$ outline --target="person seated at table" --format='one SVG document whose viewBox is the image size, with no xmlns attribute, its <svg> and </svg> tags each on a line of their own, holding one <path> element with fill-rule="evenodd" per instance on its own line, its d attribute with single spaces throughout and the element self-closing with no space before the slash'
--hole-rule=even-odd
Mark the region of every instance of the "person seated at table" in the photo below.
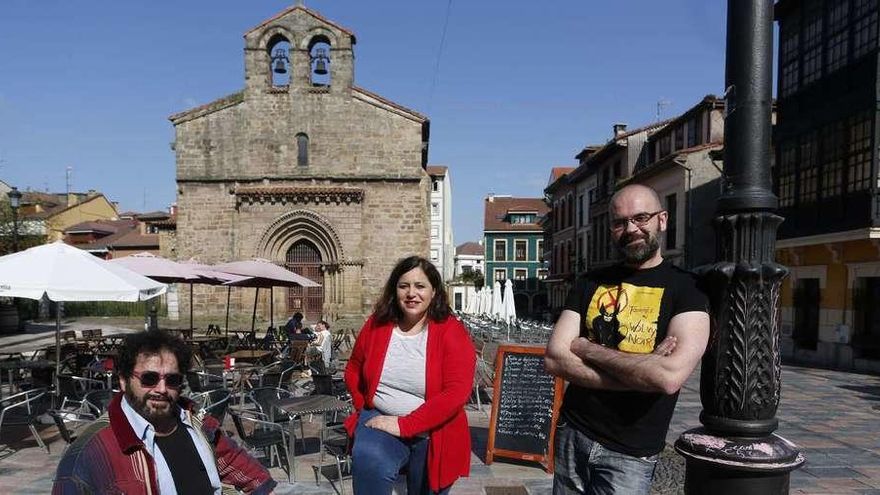
<svg viewBox="0 0 880 495">
<path fill-rule="evenodd" d="M 286 323 L 284 327 L 286 335 L 287 335 L 289 340 L 294 340 L 292 336 L 296 333 L 301 331 L 303 327 L 303 323 L 302 322 L 304 318 L 303 314 L 300 312 L 295 312 L 291 317 Z"/>
<path fill-rule="evenodd" d="M 189 368 L 191 349 L 183 341 L 162 331 L 145 331 L 127 336 L 116 362 L 121 392 L 115 395 L 108 406 L 108 412 L 86 428 L 74 444 L 68 447 L 57 468 L 53 490 L 54 495 L 97 493 L 155 494 L 164 493 L 221 494 L 222 483 L 230 484 L 247 494 L 270 494 L 277 484 L 267 470 L 244 449 L 240 447 L 226 435 L 218 421 L 208 414 L 202 417 L 193 414 L 194 402 L 181 396 L 185 375 Z"/>
<path fill-rule="evenodd" d="M 465 326 L 452 315 L 444 285 L 436 268 L 425 258 L 413 256 L 399 261 L 390 274 L 381 296 L 359 334 L 345 370 L 345 381 L 351 394 L 355 412 L 345 420 L 346 429 L 353 438 L 352 469 L 354 493 L 360 494 L 390 494 L 400 469 L 406 468 L 408 493 L 446 494 L 458 477 L 469 475 L 470 462 L 470 433 L 464 407 L 469 398 L 473 382 L 476 354 Z"/>
<path fill-rule="evenodd" d="M 330 352 L 332 344 L 332 339 L 329 329 L 329 325 L 324 319 L 315 324 L 315 335 L 314 339 L 310 341 L 306 350 L 306 358 L 309 368 L 302 373 L 303 378 L 311 376 L 313 372 L 319 374 L 324 374 L 328 373 L 330 362 Z"/>
<path fill-rule="evenodd" d="M 332 338 L 329 323 L 324 320 L 320 320 L 315 324 L 316 338 L 310 343 L 314 354 L 318 361 L 323 364 L 323 372 L 326 373 L 330 367 L 332 344 Z"/>
</svg>

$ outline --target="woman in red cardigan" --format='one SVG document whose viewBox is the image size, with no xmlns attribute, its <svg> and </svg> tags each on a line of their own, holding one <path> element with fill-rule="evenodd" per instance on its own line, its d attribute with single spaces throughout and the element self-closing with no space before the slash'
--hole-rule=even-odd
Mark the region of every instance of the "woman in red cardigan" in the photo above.
<svg viewBox="0 0 880 495">
<path fill-rule="evenodd" d="M 475 352 L 469 336 L 462 323 L 451 314 L 445 289 L 437 269 L 427 259 L 413 256 L 400 260 L 391 273 L 373 313 L 360 331 L 345 371 L 345 380 L 353 399 L 355 411 L 346 421 L 346 428 L 354 440 L 352 455 L 353 486 L 356 495 L 390 494 L 400 469 L 406 469 L 408 494 L 445 494 L 459 476 L 468 476 L 470 464 L 470 434 L 464 407 L 470 395 L 474 376 Z"/>
</svg>

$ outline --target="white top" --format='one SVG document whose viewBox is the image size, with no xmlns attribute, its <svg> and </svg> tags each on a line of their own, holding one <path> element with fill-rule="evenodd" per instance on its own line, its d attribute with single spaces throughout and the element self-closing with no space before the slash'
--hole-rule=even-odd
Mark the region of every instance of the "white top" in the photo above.
<svg viewBox="0 0 880 495">
<path fill-rule="evenodd" d="M 402 333 L 396 325 L 393 330 L 385 358 L 382 372 L 373 402 L 376 409 L 385 415 L 406 416 L 425 402 L 426 362 L 426 355 L 428 328 L 418 334 L 410 336 Z"/>
<path fill-rule="evenodd" d="M 329 367 L 331 359 L 332 343 L 332 338 L 331 333 L 327 328 L 317 333 L 317 338 L 315 342 L 316 347 L 320 350 L 325 367 Z"/>
</svg>

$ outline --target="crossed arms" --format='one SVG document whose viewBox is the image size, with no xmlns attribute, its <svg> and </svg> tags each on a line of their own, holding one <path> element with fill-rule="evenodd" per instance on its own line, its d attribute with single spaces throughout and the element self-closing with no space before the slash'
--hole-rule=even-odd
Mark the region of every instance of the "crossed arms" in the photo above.
<svg viewBox="0 0 880 495">
<path fill-rule="evenodd" d="M 576 311 L 565 310 L 557 321 L 550 339 L 545 358 L 545 368 L 549 373 L 586 388 L 613 390 L 629 390 L 673 394 L 677 392 L 697 365 L 707 345 L 709 333 L 709 318 L 707 313 L 696 311 L 677 314 L 670 321 L 667 336 L 651 354 L 628 353 L 607 348 L 579 336 L 580 332 L 581 316 Z"/>
</svg>

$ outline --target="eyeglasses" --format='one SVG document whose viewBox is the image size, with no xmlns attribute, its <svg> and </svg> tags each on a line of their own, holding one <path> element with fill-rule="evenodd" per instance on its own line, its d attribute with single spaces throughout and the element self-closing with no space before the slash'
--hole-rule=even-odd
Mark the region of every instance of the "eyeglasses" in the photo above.
<svg viewBox="0 0 880 495">
<path fill-rule="evenodd" d="M 155 371 L 147 371 L 143 372 L 132 372 L 132 375 L 139 379 L 142 386 L 150 388 L 155 387 L 164 379 L 166 387 L 176 389 L 182 387 L 184 380 L 184 375 L 177 373 L 161 374 Z"/>
<path fill-rule="evenodd" d="M 633 223 L 636 227 L 641 227 L 648 223 L 655 216 L 665 211 L 666 210 L 658 210 L 658 211 L 650 213 L 645 212 L 634 215 L 630 217 L 615 219 L 611 221 L 611 231 L 618 231 L 625 230 L 629 223 Z"/>
</svg>

